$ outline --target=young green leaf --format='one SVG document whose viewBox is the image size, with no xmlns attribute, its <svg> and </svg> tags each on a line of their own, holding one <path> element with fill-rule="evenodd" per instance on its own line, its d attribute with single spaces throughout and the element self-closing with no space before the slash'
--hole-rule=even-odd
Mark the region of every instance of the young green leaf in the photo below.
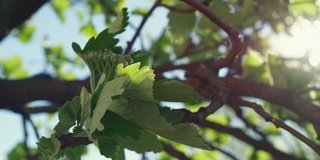
<svg viewBox="0 0 320 160">
<path fill-rule="evenodd" d="M 80 124 L 83 125 L 84 125 L 84 121 L 89 117 L 91 116 L 91 99 L 92 95 L 87 91 L 85 87 L 83 87 L 80 94 L 81 102 L 81 117 Z"/>
<path fill-rule="evenodd" d="M 111 106 L 112 102 L 112 97 L 114 96 L 121 95 L 124 91 L 124 90 L 123 86 L 128 77 L 124 76 L 123 77 L 119 77 L 107 82 L 103 85 L 99 85 L 99 87 L 103 87 L 99 95 L 97 100 L 96 105 L 92 113 L 93 113 L 91 118 L 88 118 L 85 122 L 85 126 L 90 129 L 90 133 L 97 129 L 100 131 L 104 129 L 103 123 L 102 125 L 100 121 L 104 115 L 107 109 Z"/>
<path fill-rule="evenodd" d="M 59 122 L 54 128 L 55 132 L 54 136 L 58 138 L 65 134 L 69 133 L 69 129 L 76 124 L 76 121 L 80 122 L 80 117 L 81 107 L 80 98 L 81 97 L 77 96 L 72 99 L 72 101 L 67 102 L 60 108 L 58 113 L 59 115 Z"/>
<path fill-rule="evenodd" d="M 113 50 L 113 49 L 115 46 L 119 41 L 119 40 L 114 38 L 115 34 L 110 34 L 108 31 L 108 29 L 106 29 L 100 33 L 99 34 L 96 38 L 94 42 L 94 45 L 92 49 L 93 51 L 97 51 L 107 49 Z"/>
<path fill-rule="evenodd" d="M 157 136 L 150 132 L 144 129 L 142 129 L 140 130 L 141 134 L 141 139 L 138 141 L 135 140 L 131 138 L 124 139 L 120 137 L 118 138 L 120 146 L 121 146 L 130 150 L 134 151 L 138 153 L 142 153 L 152 151 L 156 153 L 162 151 L 163 149 L 163 147 L 161 143 L 158 139 Z"/>
<path fill-rule="evenodd" d="M 194 104 L 204 101 L 204 98 L 200 95 L 190 86 L 184 84 L 176 80 L 164 79 L 165 80 L 160 80 L 154 83 L 153 90 L 153 95 L 155 99 L 162 101 L 180 102 L 184 102 Z"/>
<path fill-rule="evenodd" d="M 128 18 L 129 20 L 127 8 L 123 8 L 121 12 L 118 14 L 116 18 L 113 22 L 109 28 L 108 32 L 112 34 L 118 34 L 123 32 L 124 30 L 125 32 L 125 28 L 128 24 Z"/>
<path fill-rule="evenodd" d="M 60 148 L 60 144 L 61 145 L 58 139 L 53 137 L 49 138 L 41 137 L 39 141 L 40 142 L 37 142 L 38 147 L 38 151 L 43 155 L 47 157 L 49 157 L 53 158 L 58 152 Z"/>
<path fill-rule="evenodd" d="M 120 77 L 123 76 L 128 76 L 129 78 L 125 83 L 126 92 L 126 96 L 131 97 L 135 97 L 144 99 L 149 101 L 153 101 L 153 87 L 154 77 L 153 70 L 146 66 L 143 67 L 139 69 L 140 65 L 140 63 L 136 63 L 129 65 L 124 68 L 123 64 L 119 64 L 117 67 L 116 72 L 116 76 Z"/>
<path fill-rule="evenodd" d="M 78 44 L 74 42 L 73 41 L 72 46 L 73 50 L 77 53 L 81 53 L 82 51 L 81 47 L 78 45 L 80 44 Z"/>
<path fill-rule="evenodd" d="M 81 53 L 85 53 L 89 51 L 94 51 L 94 47 L 93 47 L 95 43 L 95 38 L 93 37 L 91 37 L 86 44 L 84 48 Z M 81 58 L 81 54 L 78 54 L 81 52 L 77 53 Z"/>
</svg>

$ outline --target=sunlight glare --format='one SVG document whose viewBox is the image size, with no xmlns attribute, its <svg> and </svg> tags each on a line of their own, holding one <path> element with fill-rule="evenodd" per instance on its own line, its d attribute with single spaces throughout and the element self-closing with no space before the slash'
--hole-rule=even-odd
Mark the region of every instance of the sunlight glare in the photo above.
<svg viewBox="0 0 320 160">
<path fill-rule="evenodd" d="M 275 45 L 274 44 L 276 50 L 284 56 L 287 57 L 295 58 L 305 56 L 303 55 L 308 54 L 309 58 L 309 61 L 311 65 L 316 66 L 320 61 L 320 21 L 318 20 L 311 22 L 307 20 L 304 19 L 298 22 L 297 22 L 293 25 L 291 30 L 292 36 L 283 33 L 278 36 L 277 36 L 272 40 Z"/>
</svg>

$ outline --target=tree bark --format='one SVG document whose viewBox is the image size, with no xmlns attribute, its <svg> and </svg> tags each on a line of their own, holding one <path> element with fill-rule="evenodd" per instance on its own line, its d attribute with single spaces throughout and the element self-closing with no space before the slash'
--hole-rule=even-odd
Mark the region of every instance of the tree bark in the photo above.
<svg viewBox="0 0 320 160">
<path fill-rule="evenodd" d="M 0 0 L 0 41 L 9 34 L 12 29 L 19 26 L 24 22 L 31 17 L 31 15 L 35 13 L 39 8 L 45 4 L 49 0 Z"/>
</svg>

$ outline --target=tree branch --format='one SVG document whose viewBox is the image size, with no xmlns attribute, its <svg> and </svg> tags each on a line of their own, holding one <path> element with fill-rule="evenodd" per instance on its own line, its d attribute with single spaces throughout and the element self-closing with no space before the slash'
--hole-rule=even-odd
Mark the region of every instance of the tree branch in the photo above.
<svg viewBox="0 0 320 160">
<path fill-rule="evenodd" d="M 59 138 L 58 140 L 59 140 L 61 144 L 60 149 L 63 149 L 69 147 L 75 147 L 81 145 L 87 145 L 92 143 L 92 141 L 91 141 L 86 137 L 73 137 L 72 134 L 67 134 L 69 135 L 64 135 Z"/>
<path fill-rule="evenodd" d="M 192 160 L 188 157 L 183 153 L 175 149 L 171 146 L 167 144 L 163 143 L 162 143 L 164 150 L 165 151 L 169 154 L 178 159 L 183 160 Z"/>
<path fill-rule="evenodd" d="M 41 77 L 33 77 L 28 79 L 18 80 L 0 80 L 0 108 L 3 108 L 11 110 L 21 110 L 16 107 L 23 106 L 27 103 L 36 100 L 47 100 L 56 104 L 63 104 L 67 101 L 72 99 L 74 96 L 79 95 L 82 87 L 85 86 L 88 88 L 88 84 L 89 84 L 87 80 L 83 80 L 67 81 L 59 80 L 46 77 L 47 78 Z"/>
<path fill-rule="evenodd" d="M 234 60 L 237 59 L 241 52 L 243 52 L 245 47 L 242 42 L 240 35 L 240 33 L 234 29 L 228 24 L 219 17 L 206 6 L 203 4 L 195 0 L 181 0 L 186 3 L 190 6 L 194 8 L 206 16 L 209 20 L 215 24 L 224 31 L 226 32 L 229 37 L 231 42 L 230 51 L 226 58 L 219 60 L 215 67 L 216 69 L 226 67 L 233 64 Z"/>
<path fill-rule="evenodd" d="M 276 104 L 280 105 L 294 112 L 302 117 L 303 119 L 308 120 L 312 123 L 318 135 L 318 140 L 320 133 L 320 108 L 309 101 L 303 98 L 298 94 L 290 90 L 283 89 L 260 83 L 251 81 L 238 79 L 231 77 L 227 77 L 222 79 L 232 91 L 232 94 L 239 96 L 249 96 L 259 98 L 270 102 Z"/>
<path fill-rule="evenodd" d="M 256 140 L 245 134 L 242 130 L 238 128 L 234 128 L 226 126 L 221 125 L 214 122 L 204 121 L 198 124 L 199 125 L 202 127 L 213 129 L 217 131 L 223 132 L 231 135 L 247 143 L 256 149 L 264 150 L 265 151 L 271 153 L 271 155 L 277 159 L 283 159 L 298 160 L 302 160 L 299 158 L 295 157 L 295 156 L 284 153 L 274 148 L 271 144 L 266 141 L 262 140 L 260 141 Z"/>
<path fill-rule="evenodd" d="M 232 159 L 237 160 L 237 158 L 230 153 L 226 151 L 225 151 L 222 149 L 221 149 L 213 144 L 214 143 L 207 143 L 209 142 L 205 143 L 212 149 L 214 150 L 218 150 L 220 152 L 224 154 Z"/>
<path fill-rule="evenodd" d="M 49 0 L 0 0 L 0 41 L 9 34 L 12 29 L 19 26 L 20 25 L 24 22 L 43 5 Z"/>
<path fill-rule="evenodd" d="M 242 106 L 246 106 L 253 109 L 257 113 L 267 121 L 272 122 L 278 129 L 279 127 L 284 129 L 293 135 L 301 141 L 307 145 L 312 149 L 320 156 L 320 147 L 314 143 L 306 137 L 294 129 L 289 126 L 279 119 L 273 117 L 269 114 L 263 110 L 263 107 L 255 103 L 249 102 L 237 97 L 233 97 L 229 99 L 229 102 L 233 104 L 233 105 Z"/>
<path fill-rule="evenodd" d="M 131 51 L 132 47 L 140 33 L 143 27 L 148 19 L 156 8 L 157 7 L 160 5 L 161 0 L 157 0 L 148 12 L 148 13 L 144 15 L 142 20 L 137 30 L 136 30 L 134 35 L 131 41 L 127 43 L 129 44 L 128 45 L 124 53 L 124 54 L 128 54 Z"/>
</svg>

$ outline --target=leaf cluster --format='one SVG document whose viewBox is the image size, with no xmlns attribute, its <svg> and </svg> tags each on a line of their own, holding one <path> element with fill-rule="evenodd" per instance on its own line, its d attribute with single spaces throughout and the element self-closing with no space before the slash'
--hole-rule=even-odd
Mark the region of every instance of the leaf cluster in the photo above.
<svg viewBox="0 0 320 160">
<path fill-rule="evenodd" d="M 39 151 L 44 155 L 53 158 L 57 158 L 74 154 L 74 159 L 79 159 L 75 153 L 82 152 L 84 148 L 71 148 L 67 145 L 62 148 L 60 138 L 66 135 L 71 135 L 76 138 L 87 138 L 99 148 L 101 154 L 108 158 L 117 159 L 123 158 L 123 149 L 126 148 L 140 153 L 149 151 L 160 152 L 163 148 L 158 136 L 180 143 L 202 149 L 208 149 L 208 147 L 201 138 L 197 127 L 193 125 L 181 122 L 184 113 L 165 107 L 158 106 L 159 102 L 164 101 L 194 103 L 199 103 L 204 100 L 194 89 L 175 80 L 162 80 L 155 83 L 153 71 L 146 61 L 147 56 L 143 56 L 138 52 L 128 55 L 121 55 L 122 49 L 116 45 L 119 41 L 114 37 L 123 32 L 128 23 L 128 16 L 127 9 L 123 9 L 109 28 L 101 32 L 96 38 L 92 37 L 87 43 L 83 49 L 76 43 L 71 44 L 74 50 L 86 63 L 90 69 L 91 73 L 91 92 L 83 87 L 79 96 L 74 97 L 71 101 L 66 102 L 59 110 L 59 122 L 54 128 L 54 132 L 51 138 L 41 138 L 38 144 Z"/>
</svg>

